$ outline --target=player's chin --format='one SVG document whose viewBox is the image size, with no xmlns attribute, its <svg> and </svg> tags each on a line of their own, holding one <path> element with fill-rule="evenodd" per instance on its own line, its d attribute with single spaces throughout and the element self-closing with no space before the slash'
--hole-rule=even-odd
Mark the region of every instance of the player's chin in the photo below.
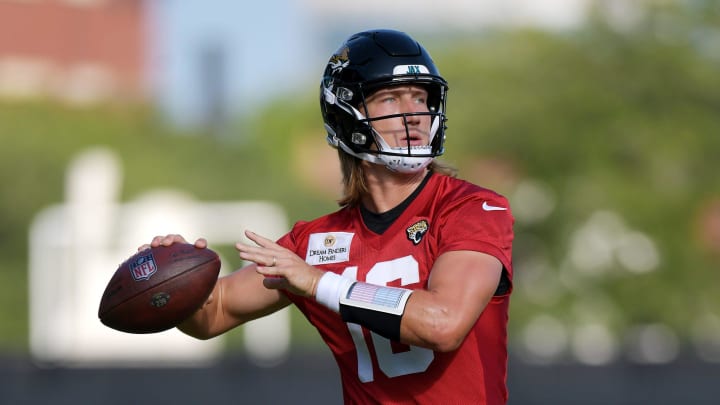
<svg viewBox="0 0 720 405">
<path fill-rule="evenodd" d="M 280 276 L 270 276 L 266 275 L 263 280 L 263 284 L 265 288 L 272 289 L 283 289 L 287 288 L 287 278 Z"/>
</svg>

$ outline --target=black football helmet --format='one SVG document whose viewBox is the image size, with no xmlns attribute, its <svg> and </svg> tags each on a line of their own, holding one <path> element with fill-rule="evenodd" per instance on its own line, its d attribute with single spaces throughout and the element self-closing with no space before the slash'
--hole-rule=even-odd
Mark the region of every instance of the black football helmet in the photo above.
<svg viewBox="0 0 720 405">
<path fill-rule="evenodd" d="M 447 82 L 442 78 L 429 54 L 419 43 L 403 32 L 391 30 L 376 30 L 357 33 L 348 38 L 329 60 L 324 72 L 320 88 L 320 104 L 329 144 L 359 158 L 378 164 L 382 164 L 394 171 L 405 172 L 416 172 L 427 166 L 433 158 L 444 153 Z M 370 94 L 379 89 L 400 84 L 422 85 L 428 92 L 428 112 L 400 114 L 378 117 L 365 117 L 363 113 L 366 99 Z M 432 116 L 429 145 L 421 146 L 390 148 L 373 128 L 373 121 L 401 116 L 405 119 L 410 115 L 428 115 Z"/>
</svg>

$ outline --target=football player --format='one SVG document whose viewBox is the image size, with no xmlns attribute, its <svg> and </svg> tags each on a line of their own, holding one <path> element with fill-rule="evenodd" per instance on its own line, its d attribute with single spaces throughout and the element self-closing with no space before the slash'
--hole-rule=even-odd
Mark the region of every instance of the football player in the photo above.
<svg viewBox="0 0 720 405">
<path fill-rule="evenodd" d="M 344 191 L 339 210 L 312 221 L 298 223 L 277 242 L 246 230 L 252 245 L 237 243 L 240 257 L 252 264 L 219 279 L 207 303 L 178 329 L 196 338 L 207 339 L 293 303 L 317 329 L 339 365 L 345 403 L 504 404 L 507 400 L 507 330 L 509 298 L 512 287 L 512 261 L 513 219 L 507 200 L 495 192 L 456 178 L 452 169 L 435 159 L 444 152 L 447 95 L 448 87 L 427 51 L 407 34 L 389 29 L 360 32 L 348 38 L 329 60 L 320 84 L 320 105 L 329 144 L 338 150 L 343 176 Z M 179 234 L 154 237 L 152 247 L 185 241 Z M 205 238 L 194 242 L 199 247 L 208 246 Z"/>
</svg>

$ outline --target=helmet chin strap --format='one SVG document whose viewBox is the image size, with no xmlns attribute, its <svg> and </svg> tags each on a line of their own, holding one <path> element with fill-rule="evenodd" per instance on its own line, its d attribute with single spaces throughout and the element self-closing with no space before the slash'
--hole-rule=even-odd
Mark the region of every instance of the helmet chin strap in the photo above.
<svg viewBox="0 0 720 405">
<path fill-rule="evenodd" d="M 374 156 L 391 171 L 406 173 L 416 173 L 422 170 L 431 162 L 433 158 L 429 156 L 412 156 L 413 151 L 423 155 L 430 155 L 433 149 L 429 145 L 413 147 L 390 147 L 383 138 L 376 133 L 373 128 L 380 151 L 396 153 L 402 155 L 393 155 L 379 154 Z"/>
<path fill-rule="evenodd" d="M 432 162 L 433 157 L 427 156 L 421 157 L 404 155 L 404 156 L 383 155 L 367 153 L 357 153 L 353 151 L 343 142 L 339 140 L 338 146 L 345 152 L 351 155 L 374 164 L 382 165 L 392 171 L 402 173 L 417 173 L 421 171 Z M 407 148 L 395 148 L 390 150 L 395 153 L 402 152 L 407 153 Z M 429 152 L 431 151 L 431 146 L 422 146 L 412 149 L 417 149 Z"/>
</svg>

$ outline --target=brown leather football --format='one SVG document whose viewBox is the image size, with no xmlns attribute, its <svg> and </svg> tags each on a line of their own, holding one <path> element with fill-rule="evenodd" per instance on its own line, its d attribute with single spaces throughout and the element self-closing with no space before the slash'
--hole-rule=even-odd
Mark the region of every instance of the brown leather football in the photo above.
<svg viewBox="0 0 720 405">
<path fill-rule="evenodd" d="M 160 332 L 175 327 L 190 316 L 204 304 L 216 283 L 221 265 L 219 257 L 215 252 L 209 249 L 200 249 L 191 244 L 181 244 L 177 243 L 168 247 L 162 246 L 139 251 L 120 265 L 110 280 L 101 298 L 98 315 L 102 323 L 109 327 L 120 331 L 139 334 Z"/>
</svg>

